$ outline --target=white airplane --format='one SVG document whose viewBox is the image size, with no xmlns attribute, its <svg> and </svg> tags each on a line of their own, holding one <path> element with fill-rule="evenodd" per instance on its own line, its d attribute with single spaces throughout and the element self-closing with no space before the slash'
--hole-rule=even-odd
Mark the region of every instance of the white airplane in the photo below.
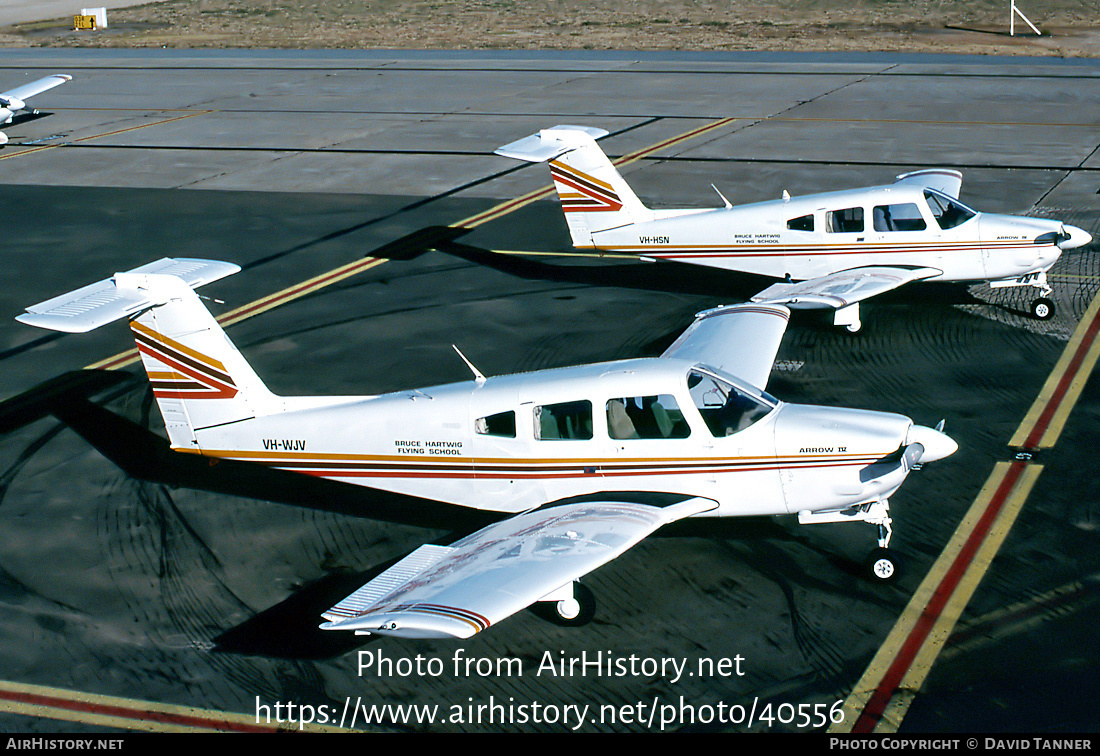
<svg viewBox="0 0 1100 756">
<path fill-rule="evenodd" d="M 127 316 L 174 450 L 182 453 L 250 462 L 319 477 L 499 513 L 501 520 L 447 546 L 423 545 L 323 614 L 328 629 L 420 638 L 468 637 L 536 602 L 550 602 L 562 624 L 580 624 L 592 617 L 593 598 L 577 581 L 664 525 L 688 517 L 796 515 L 800 523 L 868 522 L 878 527 L 879 548 L 870 563 L 874 576 L 889 580 L 895 573 L 888 500 L 914 468 L 952 454 L 958 445 L 941 430 L 918 425 L 899 414 L 783 403 L 764 391 L 790 313 L 782 306 L 745 304 L 706 310 L 659 358 L 635 359 L 487 378 L 464 358 L 474 377 L 465 382 L 373 396 L 287 397 L 272 395 L 191 289 L 239 271 L 236 265 L 215 261 L 165 258 L 28 308 L 16 319 L 28 325 L 79 333 Z"/>
<path fill-rule="evenodd" d="M 1055 308 L 1046 274 L 1062 252 L 1090 243 L 1090 233 L 1058 221 L 978 212 L 958 201 L 962 175 L 956 170 L 932 169 L 903 174 L 891 185 L 792 197 L 785 190 L 781 199 L 733 207 L 721 194 L 724 208 L 654 210 L 644 206 L 595 142 L 609 132 L 594 127 L 558 126 L 498 148 L 495 154 L 535 162 L 548 162 L 575 248 L 634 254 L 648 260 L 673 260 L 784 279 L 752 297 L 752 301 L 806 309 L 835 308 L 834 323 L 854 332 L 860 329 L 859 302 L 913 281 L 988 282 L 993 287 L 1032 286 L 1040 292 L 1031 305 L 1031 315 L 1042 320 L 1053 316 Z"/>
<path fill-rule="evenodd" d="M 11 123 L 14 115 L 26 111 L 37 113 L 32 109 L 28 109 L 25 101 L 35 95 L 53 88 L 71 80 L 72 76 L 61 74 L 54 74 L 26 84 L 21 85 L 13 89 L 0 93 L 0 123 L 5 124 Z M 9 140 L 6 134 L 0 131 L 0 145 L 6 144 Z"/>
</svg>

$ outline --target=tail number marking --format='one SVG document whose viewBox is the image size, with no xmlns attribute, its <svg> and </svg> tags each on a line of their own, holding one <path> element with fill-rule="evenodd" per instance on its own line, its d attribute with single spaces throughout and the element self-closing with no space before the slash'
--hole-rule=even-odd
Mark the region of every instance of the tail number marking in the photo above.
<svg viewBox="0 0 1100 756">
<path fill-rule="evenodd" d="M 263 439 L 263 445 L 265 450 L 289 451 L 304 451 L 306 448 L 306 440 L 302 439 Z"/>
</svg>

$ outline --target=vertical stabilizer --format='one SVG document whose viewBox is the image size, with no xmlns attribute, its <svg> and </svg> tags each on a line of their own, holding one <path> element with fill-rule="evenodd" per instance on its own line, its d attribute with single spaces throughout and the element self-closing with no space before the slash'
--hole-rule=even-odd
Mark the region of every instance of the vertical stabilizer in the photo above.
<svg viewBox="0 0 1100 756">
<path fill-rule="evenodd" d="M 127 316 L 131 318 L 131 329 L 174 448 L 197 448 L 196 431 L 245 420 L 282 409 L 282 400 L 268 390 L 191 288 L 202 285 L 239 271 L 239 266 L 215 261 L 165 258 L 27 308 L 16 320 L 30 325 L 68 332 L 85 332 Z"/>
<path fill-rule="evenodd" d="M 535 162 L 549 161 L 550 170 L 575 247 L 592 247 L 592 233 L 652 220 L 654 214 L 643 205 L 596 142 L 596 137 L 607 135 L 606 130 L 577 126 L 556 126 L 499 148 L 495 154 Z"/>
<path fill-rule="evenodd" d="M 140 286 L 165 302 L 141 312 L 130 325 L 173 447 L 197 448 L 196 431 L 249 419 L 279 409 L 280 401 L 267 388 L 188 285 L 174 276 L 141 276 Z"/>
</svg>

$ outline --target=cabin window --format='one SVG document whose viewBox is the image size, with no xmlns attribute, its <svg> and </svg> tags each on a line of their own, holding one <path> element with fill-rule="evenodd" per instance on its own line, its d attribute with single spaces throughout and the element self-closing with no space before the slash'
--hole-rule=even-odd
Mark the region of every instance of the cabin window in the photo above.
<svg viewBox="0 0 1100 756">
<path fill-rule="evenodd" d="M 773 407 L 761 399 L 711 375 L 693 370 L 688 374 L 688 387 L 694 403 L 714 437 L 725 437 L 736 433 L 749 427 L 770 413 Z"/>
<path fill-rule="evenodd" d="M 814 216 L 811 214 L 806 215 L 791 219 L 787 221 L 787 228 L 791 230 L 807 231 L 811 232 L 814 231 Z"/>
<path fill-rule="evenodd" d="M 827 212 L 826 218 L 826 230 L 830 232 L 843 233 L 860 232 L 864 231 L 864 212 L 862 207 L 857 207 Z"/>
<path fill-rule="evenodd" d="M 926 229 L 926 223 L 916 203 L 904 203 L 884 206 L 876 206 L 873 211 L 873 224 L 876 231 L 888 232 L 893 231 L 920 231 Z"/>
<path fill-rule="evenodd" d="M 511 438 L 516 438 L 515 411 L 508 411 L 476 419 L 474 426 L 477 434 Z"/>
<path fill-rule="evenodd" d="M 674 398 L 670 395 L 647 396 L 610 399 L 607 403 L 606 410 L 609 436 L 613 439 L 656 439 L 687 438 L 690 434 L 690 429 Z"/>
<path fill-rule="evenodd" d="M 544 440 L 585 440 L 593 438 L 592 407 L 591 401 L 583 400 L 536 407 L 534 411 L 536 439 Z"/>
<path fill-rule="evenodd" d="M 960 225 L 976 215 L 974 211 L 956 201 L 950 199 L 944 195 L 926 190 L 924 194 L 930 209 L 940 228 L 946 230 Z"/>
</svg>

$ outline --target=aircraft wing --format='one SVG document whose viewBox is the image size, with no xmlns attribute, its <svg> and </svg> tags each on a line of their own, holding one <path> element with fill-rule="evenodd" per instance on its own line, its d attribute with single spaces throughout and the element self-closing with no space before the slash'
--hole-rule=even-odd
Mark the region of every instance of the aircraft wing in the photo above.
<svg viewBox="0 0 1100 756">
<path fill-rule="evenodd" d="M 61 74 L 54 74 L 35 81 L 24 84 L 0 94 L 0 100 L 10 101 L 14 100 L 23 101 L 33 96 L 71 80 L 72 76 Z"/>
<path fill-rule="evenodd" d="M 693 323 L 661 356 L 671 358 L 684 359 L 705 364 L 739 378 L 760 389 L 766 388 L 773 364 L 789 319 L 789 312 L 784 306 L 747 304 L 719 307 L 699 313 Z"/>
<path fill-rule="evenodd" d="M 467 638 L 548 596 L 611 560 L 665 524 L 715 508 L 717 503 L 709 499 L 689 498 L 666 508 L 634 502 L 606 501 L 563 504 L 533 510 L 489 526 L 448 546 L 425 545 L 413 552 L 323 614 L 327 621 L 320 628 L 415 638 Z"/>
<path fill-rule="evenodd" d="M 897 288 L 907 283 L 940 275 L 942 271 L 932 268 L 903 268 L 879 266 L 868 266 L 839 272 L 797 283 L 777 283 L 752 297 L 752 301 L 764 304 L 781 304 L 797 309 L 834 308 L 838 309 Z"/>
<path fill-rule="evenodd" d="M 895 184 L 914 184 L 927 187 L 941 192 L 957 199 L 961 190 L 962 176 L 961 172 L 951 169 L 925 169 L 896 176 Z"/>
</svg>

